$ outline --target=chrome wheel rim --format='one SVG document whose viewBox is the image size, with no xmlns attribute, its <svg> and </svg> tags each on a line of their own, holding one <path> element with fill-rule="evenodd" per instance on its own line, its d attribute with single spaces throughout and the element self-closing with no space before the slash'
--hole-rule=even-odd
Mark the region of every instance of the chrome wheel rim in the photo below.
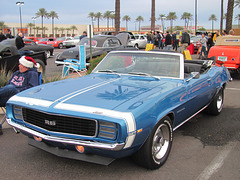
<svg viewBox="0 0 240 180">
<path fill-rule="evenodd" d="M 217 101 L 217 107 L 218 111 L 221 111 L 222 107 L 222 101 L 223 103 L 222 95 L 219 95 Z"/>
<path fill-rule="evenodd" d="M 155 132 L 153 139 L 152 152 L 152 156 L 155 162 L 159 164 L 161 159 L 166 155 L 170 144 L 170 131 L 167 125 L 165 124 L 161 124 L 157 129 Z"/>
<path fill-rule="evenodd" d="M 46 55 L 48 59 L 49 58 L 51 54 L 50 51 L 46 51 Z"/>
</svg>

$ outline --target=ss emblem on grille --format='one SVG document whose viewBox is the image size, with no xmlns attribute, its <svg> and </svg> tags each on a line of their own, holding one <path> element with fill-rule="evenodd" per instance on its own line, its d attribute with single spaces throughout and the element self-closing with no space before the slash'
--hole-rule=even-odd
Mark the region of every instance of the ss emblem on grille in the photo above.
<svg viewBox="0 0 240 180">
<path fill-rule="evenodd" d="M 45 124 L 52 126 L 56 126 L 56 121 L 45 120 Z"/>
</svg>

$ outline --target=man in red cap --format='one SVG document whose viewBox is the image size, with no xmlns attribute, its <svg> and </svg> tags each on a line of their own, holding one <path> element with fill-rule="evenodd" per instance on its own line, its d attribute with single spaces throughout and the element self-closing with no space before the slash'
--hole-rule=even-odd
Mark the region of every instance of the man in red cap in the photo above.
<svg viewBox="0 0 240 180">
<path fill-rule="evenodd" d="M 11 97 L 19 92 L 38 85 L 39 83 L 38 77 L 38 73 L 37 69 L 39 65 L 37 64 L 33 58 L 26 56 L 22 56 L 19 60 L 19 70 L 13 73 L 12 77 L 9 81 L 7 85 L 1 88 L 0 89 L 0 105 L 1 107 L 5 107 L 6 103 L 10 97 Z M 2 133 L 2 126 L 0 123 L 0 136 Z"/>
</svg>

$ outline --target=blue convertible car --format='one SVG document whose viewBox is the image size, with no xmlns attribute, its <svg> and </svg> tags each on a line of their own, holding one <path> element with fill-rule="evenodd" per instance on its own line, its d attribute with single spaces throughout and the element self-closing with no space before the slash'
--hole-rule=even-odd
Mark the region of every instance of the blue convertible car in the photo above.
<svg viewBox="0 0 240 180">
<path fill-rule="evenodd" d="M 108 54 L 99 64 L 90 75 L 79 78 L 63 80 L 35 87 L 13 96 L 7 103 L 7 122 L 17 130 L 28 136 L 28 143 L 33 146 L 59 156 L 108 165 L 115 159 L 132 155 L 138 164 L 150 169 L 155 169 L 164 164 L 169 155 L 173 140 L 173 131 L 202 110 L 214 115 L 218 115 L 222 111 L 224 92 L 226 85 L 231 78 L 228 70 L 224 67 L 216 67 L 213 60 L 184 61 L 183 54 L 173 52 L 147 51 L 113 51 Z"/>
</svg>

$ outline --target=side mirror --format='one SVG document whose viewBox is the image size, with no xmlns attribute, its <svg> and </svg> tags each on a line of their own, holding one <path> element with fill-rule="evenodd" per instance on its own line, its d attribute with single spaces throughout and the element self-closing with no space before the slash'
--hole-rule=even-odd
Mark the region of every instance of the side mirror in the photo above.
<svg viewBox="0 0 240 180">
<path fill-rule="evenodd" d="M 190 77 L 193 79 L 199 79 L 200 77 L 200 73 L 198 72 L 191 72 Z"/>
</svg>

